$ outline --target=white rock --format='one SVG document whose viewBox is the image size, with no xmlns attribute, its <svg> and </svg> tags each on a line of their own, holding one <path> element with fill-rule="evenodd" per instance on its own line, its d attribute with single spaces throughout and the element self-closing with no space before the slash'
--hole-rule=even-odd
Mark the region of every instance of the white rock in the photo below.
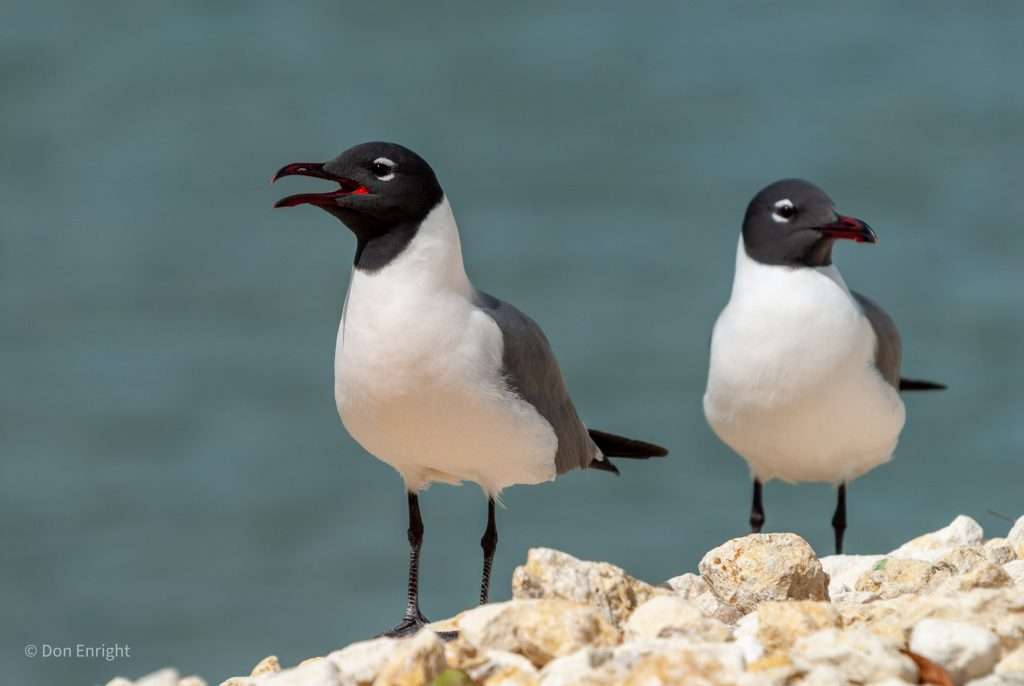
<svg viewBox="0 0 1024 686">
<path fill-rule="evenodd" d="M 792 682 L 793 686 L 840 686 L 848 683 L 848 680 L 842 671 L 836 667 L 829 665 L 816 665 Z"/>
<path fill-rule="evenodd" d="M 818 666 L 827 666 L 837 668 L 848 680 L 859 683 L 865 683 L 893 676 L 909 681 L 916 681 L 917 669 L 912 660 L 900 653 L 898 644 L 884 640 L 866 629 L 855 628 L 842 631 L 835 629 L 827 629 L 799 638 L 790 653 L 793 664 L 806 672 Z"/>
<path fill-rule="evenodd" d="M 745 661 L 749 664 L 761 659 L 766 651 L 758 638 L 759 628 L 759 619 L 756 612 L 752 612 L 740 619 L 737 624 L 734 633 L 735 643 L 740 649 Z"/>
<path fill-rule="evenodd" d="M 625 683 L 636 684 L 666 684 L 685 683 L 704 684 L 736 681 L 743 670 L 743 660 L 739 650 L 732 644 L 701 643 L 682 639 L 637 641 L 612 648 L 586 648 L 571 655 L 554 660 L 541 671 L 540 686 L 573 686 L 597 684 L 612 686 Z"/>
<path fill-rule="evenodd" d="M 1024 679 L 1024 644 L 1005 654 L 995 668 L 996 674 L 1020 674 Z"/>
<path fill-rule="evenodd" d="M 947 526 L 943 528 L 918 537 L 904 544 L 892 552 L 890 556 L 933 560 L 926 557 L 918 557 L 922 552 L 948 549 L 963 546 L 980 546 L 984 538 L 984 532 L 981 526 L 973 519 L 965 515 L 959 515 Z"/>
<path fill-rule="evenodd" d="M 261 660 L 251 671 L 250 676 L 254 677 L 259 676 L 264 674 L 280 672 L 282 669 L 278 659 L 276 655 L 270 655 Z"/>
<path fill-rule="evenodd" d="M 669 579 L 666 583 L 672 590 L 676 594 L 680 595 L 686 599 L 695 599 L 702 594 L 710 590 L 707 584 L 699 575 L 691 573 L 685 573 L 676 577 Z"/>
<path fill-rule="evenodd" d="M 495 649 L 511 652 L 525 656 L 539 668 L 554 659 L 574 652 L 585 646 L 610 646 L 619 643 L 620 633 L 607 620 L 598 608 L 555 598 L 529 600 L 517 600 L 481 606 L 460 614 L 456 619 L 460 639 L 479 649 Z"/>
<path fill-rule="evenodd" d="M 884 599 L 893 598 L 900 595 L 922 593 L 939 585 L 952 577 L 955 573 L 955 568 L 947 563 L 941 562 L 932 562 L 918 559 L 902 557 L 888 557 L 881 560 L 874 565 L 857 580 L 855 587 L 857 591 L 870 593 Z"/>
<path fill-rule="evenodd" d="M 754 534 L 732 540 L 708 552 L 699 564 L 701 575 L 718 599 L 745 614 L 756 608 L 759 603 L 770 600 L 828 600 L 828 578 L 814 552 L 807 542 L 795 534 L 782 533 L 778 534 Z"/>
<path fill-rule="evenodd" d="M 376 678 L 374 685 L 389 686 L 396 684 L 430 684 L 447 668 L 445 642 L 433 630 L 425 629 L 418 632 L 414 637 L 401 641 Z"/>
<path fill-rule="evenodd" d="M 630 616 L 625 625 L 625 637 L 626 641 L 678 637 L 686 637 L 694 640 L 725 641 L 731 637 L 731 628 L 717 620 L 705 617 L 700 607 L 695 601 L 674 595 L 665 595 L 652 598 L 638 607 Z"/>
<path fill-rule="evenodd" d="M 705 616 L 709 618 L 717 620 L 725 624 L 730 625 L 734 624 L 744 615 L 743 611 L 724 602 L 717 597 L 712 591 L 708 590 L 697 597 L 695 601 Z"/>
<path fill-rule="evenodd" d="M 530 675 L 537 676 L 537 671 L 531 662 L 523 656 L 505 651 L 493 650 L 488 650 L 483 653 L 482 660 L 472 665 L 465 667 L 464 670 L 473 681 L 479 683 L 486 681 L 499 673 L 511 671 L 515 671 Z"/>
<path fill-rule="evenodd" d="M 340 686 L 358 686 L 362 684 L 372 683 L 396 649 L 401 640 L 385 637 L 354 643 L 340 650 L 331 653 L 325 658 L 337 668 Z"/>
<path fill-rule="evenodd" d="M 1016 551 L 1011 543 L 1006 538 L 994 538 L 985 542 L 983 548 L 983 554 L 992 562 L 996 564 L 1004 565 L 1017 559 Z"/>
<path fill-rule="evenodd" d="M 517 600 L 556 598 L 591 606 L 599 610 L 607 620 L 617 627 L 622 625 L 637 606 L 654 596 L 671 593 L 668 589 L 659 589 L 627 574 L 619 567 L 603 562 L 583 561 L 560 551 L 544 548 L 535 548 L 528 551 L 527 563 L 515 569 L 512 580 L 513 598 Z"/>
<path fill-rule="evenodd" d="M 1024 559 L 1024 516 L 1020 516 L 1015 523 L 1009 532 L 1006 538 L 1008 542 L 1014 549 L 1018 558 Z"/>
<path fill-rule="evenodd" d="M 1024 686 L 1024 674 L 1018 673 L 1013 674 L 994 674 L 967 682 L 966 686 Z"/>
<path fill-rule="evenodd" d="M 963 684 L 970 680 L 991 673 L 999 658 L 999 640 L 992 632 L 968 623 L 926 618 L 915 625 L 910 637 L 910 650 L 935 662 L 947 670 L 956 684 Z"/>
<path fill-rule="evenodd" d="M 1020 586 L 1024 586 L 1024 559 L 1019 559 L 1008 563 L 1003 566 L 1004 571 L 1006 571 L 1015 585 Z"/>
<path fill-rule="evenodd" d="M 208 686 L 205 680 L 195 675 L 192 675 L 187 677 L 180 679 L 177 686 Z"/>
<path fill-rule="evenodd" d="M 735 624 L 744 613 L 718 599 L 704 580 L 697 574 L 687 573 L 668 580 L 667 584 L 676 595 L 695 602 L 705 617 L 714 619 L 728 625 Z"/>
<path fill-rule="evenodd" d="M 834 602 L 845 600 L 848 595 L 857 592 L 855 588 L 857 580 L 872 568 L 885 557 L 881 555 L 831 555 L 819 559 L 825 572 L 829 577 L 829 597 Z"/>
<path fill-rule="evenodd" d="M 267 673 L 257 678 L 255 682 L 262 686 L 340 686 L 338 667 L 328 660 L 318 660 L 316 661 L 308 661 L 296 667 L 275 673 Z"/>
</svg>

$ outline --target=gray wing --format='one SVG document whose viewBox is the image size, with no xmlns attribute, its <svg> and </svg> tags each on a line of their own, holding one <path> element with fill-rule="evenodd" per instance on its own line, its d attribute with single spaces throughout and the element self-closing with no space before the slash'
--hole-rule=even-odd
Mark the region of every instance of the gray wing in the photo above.
<svg viewBox="0 0 1024 686">
<path fill-rule="evenodd" d="M 597 448 L 589 436 L 572 403 L 556 360 L 544 333 L 533 320 L 513 306 L 478 290 L 475 304 L 495 320 L 503 335 L 503 373 L 510 389 L 536 408 L 539 414 L 547 420 L 556 434 L 558 443 L 555 461 L 558 475 L 573 469 L 587 467 L 594 458 Z"/>
<path fill-rule="evenodd" d="M 900 386 L 901 346 L 901 340 L 894 321 L 877 303 L 862 294 L 851 291 L 871 325 L 876 336 L 875 365 L 888 383 L 898 390 Z"/>
</svg>

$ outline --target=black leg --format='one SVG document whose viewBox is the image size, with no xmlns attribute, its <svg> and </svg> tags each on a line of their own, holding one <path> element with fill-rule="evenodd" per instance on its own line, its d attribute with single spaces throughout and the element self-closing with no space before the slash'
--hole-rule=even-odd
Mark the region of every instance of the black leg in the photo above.
<svg viewBox="0 0 1024 686">
<path fill-rule="evenodd" d="M 755 478 L 753 484 L 753 493 L 750 517 L 749 521 L 752 533 L 760 533 L 762 529 L 765 519 L 762 498 L 762 484 L 759 480 Z"/>
<path fill-rule="evenodd" d="M 408 496 L 409 527 L 407 532 L 410 550 L 407 596 L 407 603 L 403 620 L 394 628 L 383 635 L 390 637 L 399 637 L 414 634 L 428 622 L 420 610 L 418 599 L 418 580 L 420 551 L 422 545 L 424 529 L 418 501 L 418 495 L 409 491 Z"/>
<path fill-rule="evenodd" d="M 480 592 L 480 605 L 488 603 L 491 570 L 493 559 L 497 544 L 498 536 L 495 519 L 495 502 L 493 498 L 488 499 L 488 519 L 486 528 L 480 542 L 484 554 L 482 578 Z"/>
<path fill-rule="evenodd" d="M 843 539 L 846 526 L 846 484 L 842 483 L 838 488 L 836 508 L 832 520 L 832 526 L 834 530 L 835 538 L 835 550 L 836 554 L 842 554 L 843 548 Z"/>
</svg>

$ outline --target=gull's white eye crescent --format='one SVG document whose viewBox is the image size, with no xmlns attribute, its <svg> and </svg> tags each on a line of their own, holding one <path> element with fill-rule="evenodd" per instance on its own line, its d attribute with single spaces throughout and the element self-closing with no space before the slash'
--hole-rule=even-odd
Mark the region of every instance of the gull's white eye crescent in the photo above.
<svg viewBox="0 0 1024 686">
<path fill-rule="evenodd" d="M 790 199 L 783 199 L 776 202 L 773 206 L 773 210 L 772 219 L 779 223 L 787 223 L 796 213 L 796 208 Z"/>
<path fill-rule="evenodd" d="M 391 181 L 394 177 L 394 171 L 396 164 L 390 159 L 383 157 L 379 157 L 372 162 L 370 168 L 373 174 L 383 181 Z"/>
</svg>

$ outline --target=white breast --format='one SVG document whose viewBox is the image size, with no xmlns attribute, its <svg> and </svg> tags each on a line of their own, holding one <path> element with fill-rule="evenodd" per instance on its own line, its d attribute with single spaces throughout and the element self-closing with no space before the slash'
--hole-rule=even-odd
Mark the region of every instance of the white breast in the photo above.
<svg viewBox="0 0 1024 686">
<path fill-rule="evenodd" d="M 338 335 L 335 360 L 335 395 L 339 414 L 348 431 L 366 450 L 399 470 L 410 490 L 419 490 L 432 481 L 476 481 L 491 495 L 514 483 L 536 483 L 554 478 L 557 440 L 551 426 L 529 405 L 510 392 L 501 375 L 503 343 L 498 324 L 473 304 L 473 289 L 464 271 L 457 228 L 446 198 L 430 213 L 407 248 L 384 268 L 372 273 L 354 270 Z"/>
<path fill-rule="evenodd" d="M 904 422 L 904 407 L 897 391 L 887 384 L 873 365 L 875 342 L 873 330 L 835 267 L 794 269 L 760 264 L 747 256 L 741 238 L 737 253 L 736 272 L 731 299 L 716 323 L 712 338 L 708 383 L 704 399 L 705 416 L 718 436 L 749 462 L 753 475 L 764 480 L 779 478 L 790 481 L 846 482 L 890 459 Z"/>
</svg>

